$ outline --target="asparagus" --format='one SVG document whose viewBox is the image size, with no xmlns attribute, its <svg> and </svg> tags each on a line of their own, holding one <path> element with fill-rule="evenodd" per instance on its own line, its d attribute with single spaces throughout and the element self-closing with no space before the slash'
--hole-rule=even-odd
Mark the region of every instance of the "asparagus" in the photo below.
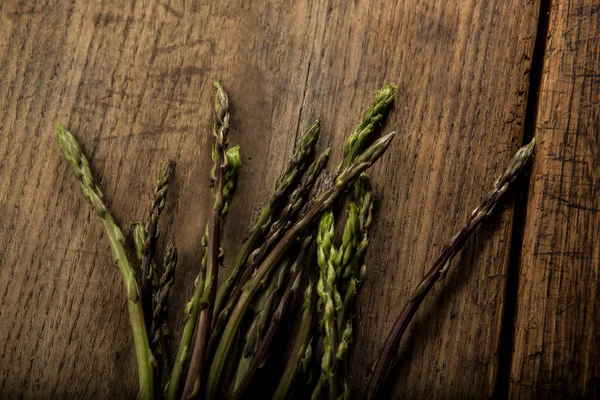
<svg viewBox="0 0 600 400">
<path fill-rule="evenodd" d="M 221 260 L 221 241 L 222 213 L 224 204 L 222 190 L 224 186 L 225 170 L 225 153 L 227 145 L 227 136 L 229 128 L 229 104 L 227 94 L 219 83 L 215 81 L 215 99 L 214 103 L 215 113 L 215 121 L 213 131 L 213 147 L 212 151 L 213 167 L 211 179 L 214 201 L 208 224 L 208 237 L 206 274 L 204 280 L 205 287 L 201 300 L 202 306 L 198 320 L 195 342 L 189 369 L 182 397 L 186 399 L 195 397 L 200 389 L 204 368 L 208 342 L 210 336 L 213 310 L 217 287 L 218 271 Z"/>
<path fill-rule="evenodd" d="M 146 323 L 149 324 L 152 318 L 153 307 L 152 302 L 152 282 L 154 273 L 155 273 L 152 262 L 158 235 L 158 221 L 161 213 L 165 205 L 165 199 L 170 179 L 173 172 L 173 166 L 171 162 L 165 161 L 161 166 L 157 176 L 149 213 L 149 219 L 145 229 L 145 239 L 143 249 L 141 284 L 142 305 Z"/>
<path fill-rule="evenodd" d="M 254 316 L 246 334 L 246 339 L 242 351 L 242 355 L 238 363 L 233 381 L 231 387 L 231 392 L 236 392 L 239 386 L 244 379 L 258 349 L 261 338 L 264 334 L 269 320 L 273 314 L 278 301 L 277 297 L 284 285 L 289 271 L 291 262 L 290 257 L 286 257 L 283 262 L 279 265 L 268 280 L 268 284 L 262 284 L 265 288 L 260 294 L 255 302 L 254 309 Z"/>
<path fill-rule="evenodd" d="M 164 266 L 165 270 L 158 283 L 157 288 L 154 294 L 154 306 L 152 318 L 152 326 L 151 330 L 152 334 L 152 340 L 151 345 L 153 349 L 158 347 L 161 337 L 161 331 L 165 318 L 168 296 L 174 283 L 175 273 L 178 258 L 177 249 L 170 241 L 167 246 L 164 261 Z"/>
<path fill-rule="evenodd" d="M 324 335 L 323 348 L 323 354 L 321 364 L 321 374 L 312 396 L 313 400 L 319 398 L 323 386 L 327 384 L 329 388 L 329 399 L 337 399 L 338 385 L 336 354 L 338 346 L 338 330 L 336 322 L 337 315 L 341 309 L 341 298 L 336 286 L 336 278 L 339 261 L 338 253 L 333 242 L 335 234 L 334 229 L 334 219 L 333 212 L 329 211 L 321 216 L 317 238 L 317 259 L 320 271 L 320 275 L 317 284 L 317 292 L 323 306 L 323 313 L 321 321 L 321 329 Z M 340 251 L 340 255 L 345 254 Z"/>
<path fill-rule="evenodd" d="M 219 339 L 226 322 L 241 293 L 243 286 L 247 281 L 255 270 L 258 265 L 262 262 L 274 244 L 282 237 L 286 230 L 301 210 L 307 199 L 319 176 L 324 169 L 327 163 L 330 151 L 329 147 L 310 165 L 302 177 L 297 188 L 293 190 L 288 199 L 287 204 L 280 213 L 277 220 L 271 224 L 268 235 L 264 240 L 262 244 L 251 253 L 248 259 L 246 268 L 242 275 L 238 280 L 238 284 L 230 294 L 226 305 L 222 310 L 218 317 L 214 328 L 209 346 L 211 353 Z"/>
<path fill-rule="evenodd" d="M 367 142 L 376 130 L 378 126 L 383 120 L 390 109 L 397 89 L 396 85 L 390 83 L 381 88 L 376 94 L 369 108 L 365 114 L 361 123 L 357 125 L 352 133 L 345 142 L 342 162 L 338 168 L 338 174 L 349 166 L 364 148 Z"/>
<path fill-rule="evenodd" d="M 311 339 L 316 307 L 316 291 L 314 282 L 311 278 L 304 292 L 304 299 L 302 307 L 302 316 L 298 332 L 293 345 L 290 359 L 288 360 L 275 392 L 272 398 L 282 400 L 288 398 L 292 387 L 301 368 L 306 372 L 310 361 L 312 357 L 312 352 Z M 320 180 L 311 193 L 311 198 L 317 198 L 322 193 L 330 189 L 333 184 L 333 179 L 326 171 L 320 176 Z M 307 211 L 303 209 L 302 214 Z"/>
<path fill-rule="evenodd" d="M 535 138 L 530 143 L 520 148 L 504 172 L 495 182 L 493 188 L 484 198 L 481 203 L 472 213 L 464 226 L 451 240 L 444 248 L 425 277 L 412 294 L 390 331 L 375 365 L 369 384 L 367 392 L 370 399 L 375 398 L 384 382 L 395 352 L 403 335 L 421 303 L 438 280 L 444 277 L 448 270 L 452 259 L 459 252 L 476 229 L 489 217 L 500 200 L 504 196 L 511 184 L 522 172 L 532 157 L 535 144 Z"/>
<path fill-rule="evenodd" d="M 200 270 L 195 280 L 195 289 L 191 300 L 187 303 L 185 311 L 186 320 L 171 375 L 165 389 L 165 395 L 168 400 L 174 400 L 178 398 L 180 387 L 180 382 L 183 372 L 183 368 L 187 358 L 189 348 L 196 324 L 201 305 L 201 299 L 203 295 L 205 286 L 204 281 L 207 259 L 207 254 L 206 250 L 208 239 L 208 223 L 205 228 L 205 232 L 201 240 L 202 252 L 203 256 Z M 234 190 L 238 172 L 241 165 L 241 160 L 239 152 L 239 146 L 229 148 L 226 154 L 226 163 L 225 183 L 223 187 L 223 198 L 224 204 L 223 217 L 228 209 L 229 200 Z"/>
<path fill-rule="evenodd" d="M 154 300 L 154 305 L 151 328 L 151 348 L 157 355 L 157 372 L 156 376 L 159 377 L 163 387 L 168 377 L 169 366 L 168 359 L 168 350 L 165 338 L 167 330 L 165 322 L 166 316 L 168 296 L 174 283 L 175 271 L 178 257 L 175 245 L 170 241 L 167 246 L 164 258 L 164 271 L 157 284 L 153 294 Z"/>
<path fill-rule="evenodd" d="M 276 245 L 257 269 L 251 279 L 244 285 L 241 296 L 233 310 L 224 330 L 213 360 L 207 384 L 208 399 L 214 397 L 220 382 L 227 356 L 240 323 L 259 287 L 260 282 L 274 268 L 297 238 L 320 217 L 323 212 L 328 209 L 335 200 L 357 179 L 359 175 L 373 164 L 386 150 L 394 137 L 395 133 L 391 133 L 377 140 L 338 175 L 332 188 L 319 196 L 314 202 L 299 218 Z"/>
<path fill-rule="evenodd" d="M 129 224 L 133 227 L 133 236 L 134 244 L 136 251 L 136 256 L 139 262 L 141 263 L 143 259 L 144 253 L 144 244 L 146 241 L 146 231 L 144 225 L 139 221 L 133 221 Z"/>
<path fill-rule="evenodd" d="M 233 263 L 230 275 L 218 291 L 213 321 L 213 325 L 223 325 L 228 315 L 222 314 L 223 310 L 232 290 L 236 284 L 251 252 L 260 238 L 271 227 L 273 214 L 281 208 L 286 197 L 292 190 L 297 181 L 308 167 L 314 151 L 320 132 L 320 121 L 316 120 L 311 124 L 299 143 L 283 174 L 278 178 L 274 193 L 268 203 L 262 210 L 257 220 L 244 241 Z M 217 323 L 217 317 L 222 321 Z"/>
<path fill-rule="evenodd" d="M 351 260 L 342 266 L 343 272 L 342 279 L 343 283 L 343 287 L 342 291 L 344 300 L 338 326 L 339 330 L 345 332 L 349 330 L 352 331 L 352 324 L 348 325 L 351 320 L 354 300 L 366 274 L 366 266 L 362 263 L 368 243 L 368 230 L 372 222 L 372 211 L 373 207 L 371 189 L 367 175 L 363 173 L 359 178 L 355 184 L 354 193 L 354 202 L 349 205 L 349 213 L 347 225 L 352 221 L 355 225 L 354 252 Z M 342 358 L 343 354 L 350 344 L 342 339 L 338 353 L 338 358 Z M 351 340 L 352 336 L 346 336 Z"/>
<path fill-rule="evenodd" d="M 233 398 L 238 399 L 242 399 L 258 369 L 263 362 L 267 354 L 267 351 L 280 325 L 281 321 L 293 298 L 299 289 L 303 273 L 309 258 L 310 248 L 313 241 L 313 237 L 308 235 L 303 241 L 297 260 L 291 268 L 290 273 L 291 276 L 287 287 L 274 313 L 269 326 L 259 343 L 241 382 L 233 394 Z"/>
<path fill-rule="evenodd" d="M 154 393 L 153 373 L 154 357 L 150 349 L 139 291 L 134 272 L 127 258 L 124 246 L 124 238 L 122 232 L 104 203 L 102 192 L 95 182 L 90 170 L 88 162 L 75 138 L 61 124 L 57 124 L 57 131 L 58 143 L 66 160 L 80 183 L 83 194 L 101 220 L 110 242 L 113 259 L 123 277 L 127 299 L 130 321 L 133 333 L 138 366 L 139 384 L 139 399 L 153 399 Z"/>
</svg>

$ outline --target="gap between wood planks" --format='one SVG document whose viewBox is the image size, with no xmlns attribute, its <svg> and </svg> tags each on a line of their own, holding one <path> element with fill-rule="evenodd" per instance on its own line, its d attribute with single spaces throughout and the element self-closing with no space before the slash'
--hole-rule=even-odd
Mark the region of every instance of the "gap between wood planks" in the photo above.
<svg viewBox="0 0 600 400">
<path fill-rule="evenodd" d="M 525 221 L 527 209 L 530 175 L 526 175 L 521 184 L 522 190 L 516 194 L 515 201 L 507 277 L 499 345 L 497 374 L 493 397 L 495 399 L 507 399 L 508 395 L 513 349 L 515 320 L 518 295 L 518 287 Z M 537 30 L 532 59 L 527 103 L 526 107 L 522 145 L 524 145 L 534 138 L 538 114 L 540 93 L 546 49 L 552 0 L 541 0 L 539 13 Z"/>
</svg>

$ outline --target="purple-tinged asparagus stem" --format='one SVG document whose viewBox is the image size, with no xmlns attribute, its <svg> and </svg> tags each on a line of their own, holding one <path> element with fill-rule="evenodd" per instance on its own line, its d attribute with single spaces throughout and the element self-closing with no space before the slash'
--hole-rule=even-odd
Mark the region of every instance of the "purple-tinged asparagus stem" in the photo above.
<svg viewBox="0 0 600 400">
<path fill-rule="evenodd" d="M 454 256 L 460 251 L 473 233 L 491 214 L 497 204 L 507 191 L 512 182 L 519 176 L 532 157 L 535 144 L 535 138 L 530 143 L 520 148 L 504 172 L 495 182 L 493 188 L 486 196 L 481 203 L 471 214 L 466 224 L 452 239 L 449 244 L 445 246 L 429 271 L 420 284 L 413 293 L 395 322 L 386 340 L 374 367 L 367 391 L 369 399 L 374 399 L 384 383 L 394 356 L 404 333 L 423 300 L 439 279 L 444 277 Z"/>
<path fill-rule="evenodd" d="M 212 191 L 214 199 L 213 207 L 209 218 L 207 256 L 207 268 L 205 282 L 205 287 L 201 302 L 203 306 L 199 316 L 195 342 L 189 369 L 184 388 L 182 398 L 187 399 L 196 397 L 201 389 L 208 346 L 211 331 L 213 311 L 217 288 L 218 270 L 221 263 L 221 241 L 222 215 L 224 204 L 222 191 L 225 177 L 225 153 L 227 145 L 227 136 L 229 128 L 229 107 L 228 96 L 219 83 L 215 81 L 215 122 L 213 132 L 213 151 Z"/>
</svg>

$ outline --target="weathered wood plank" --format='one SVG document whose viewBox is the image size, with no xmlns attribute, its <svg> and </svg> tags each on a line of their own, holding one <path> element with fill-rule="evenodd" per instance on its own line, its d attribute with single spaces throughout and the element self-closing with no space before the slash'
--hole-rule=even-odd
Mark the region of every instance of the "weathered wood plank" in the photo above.
<svg viewBox="0 0 600 400">
<path fill-rule="evenodd" d="M 136 397 L 135 362 L 120 278 L 113 268 L 102 228 L 85 203 L 54 142 L 54 123 L 60 120 L 80 138 L 109 201 L 124 229 L 130 219 L 144 217 L 156 165 L 167 156 L 178 160 L 173 194 L 165 212 L 165 236 L 174 235 L 182 257 L 172 304 L 180 311 L 189 295 L 200 253 L 198 242 L 204 225 L 209 198 L 206 183 L 210 163 L 207 143 L 210 120 L 211 79 L 221 79 L 233 103 L 231 144 L 241 143 L 244 163 L 237 198 L 233 200 L 226 229 L 226 251 L 236 247 L 291 151 L 298 132 L 315 116 L 322 116 L 326 138 L 320 142 L 332 145 L 335 163 L 343 141 L 375 91 L 386 80 L 400 84 L 397 106 L 387 126 L 399 132 L 392 149 L 372 173 L 379 204 L 368 257 L 369 277 L 360 297 L 357 346 L 352 359 L 352 389 L 361 394 L 369 369 L 396 314 L 440 248 L 488 188 L 521 141 L 529 69 L 537 19 L 538 1 L 477 1 L 473 0 L 384 2 L 347 1 L 250 2 L 158 1 L 67 3 L 50 1 L 8 2 L 0 4 L 0 119 L 1 188 L 0 253 L 0 392 L 5 397 Z M 461 268 L 450 274 L 425 304 L 403 346 L 393 394 L 409 398 L 480 398 L 491 394 L 496 372 L 498 340 L 511 228 L 511 212 L 505 212 L 482 230 L 482 240 L 475 241 L 460 259 Z"/>
<path fill-rule="evenodd" d="M 600 225 L 598 194 L 600 190 L 599 154 L 600 110 L 598 95 L 600 64 L 600 6 L 597 1 L 575 0 L 554 1 L 551 9 L 536 132 L 538 147 L 532 173 L 520 269 L 514 350 L 511 375 L 511 394 L 513 398 L 591 398 L 597 392 L 600 381 L 600 313 L 598 284 L 600 265 L 597 235 Z"/>
</svg>

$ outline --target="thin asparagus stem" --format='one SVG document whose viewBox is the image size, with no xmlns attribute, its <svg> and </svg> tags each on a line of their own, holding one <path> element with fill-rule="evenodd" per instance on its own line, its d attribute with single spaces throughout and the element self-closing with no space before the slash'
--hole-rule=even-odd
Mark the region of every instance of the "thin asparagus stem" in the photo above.
<svg viewBox="0 0 600 400">
<path fill-rule="evenodd" d="M 522 147 L 510 162 L 507 168 L 494 184 L 493 188 L 484 198 L 480 205 L 472 212 L 465 225 L 442 250 L 432 267 L 419 285 L 412 294 L 393 326 L 387 338 L 373 370 L 367 391 L 369 400 L 376 397 L 387 376 L 389 368 L 400 341 L 405 331 L 423 300 L 439 279 L 444 277 L 448 270 L 452 259 L 463 247 L 476 228 L 489 218 L 497 204 L 507 191 L 511 184 L 521 173 L 532 157 L 535 144 L 535 138 L 530 143 Z"/>
<path fill-rule="evenodd" d="M 354 160 L 364 149 L 367 142 L 376 130 L 390 110 L 397 88 L 395 84 L 390 83 L 381 88 L 376 94 L 369 108 L 365 114 L 361 123 L 356 126 L 353 132 L 348 138 L 345 143 L 344 148 L 343 160 L 339 167 L 337 172 L 339 173 L 350 165 Z"/>
<path fill-rule="evenodd" d="M 173 164 L 167 161 L 161 165 L 157 176 L 149 213 L 149 220 L 146 225 L 145 234 L 145 240 L 143 250 L 141 285 L 142 306 L 144 311 L 145 320 L 148 325 L 151 322 L 153 310 L 152 299 L 152 284 L 153 276 L 155 272 L 152 264 L 158 233 L 158 224 L 160 215 L 165 205 L 165 200 L 169 182 L 173 172 Z"/>
<path fill-rule="evenodd" d="M 291 276 L 286 289 L 272 317 L 270 325 L 260 341 L 248 368 L 242 380 L 237 389 L 232 396 L 235 399 L 242 399 L 252 380 L 267 355 L 268 349 L 293 298 L 300 288 L 303 273 L 308 263 L 311 243 L 313 243 L 313 237 L 309 235 L 304 239 L 297 259 L 290 271 Z"/>
<path fill-rule="evenodd" d="M 310 339 L 312 335 L 315 317 L 316 303 L 316 294 L 315 283 L 310 281 L 304 292 L 304 299 L 302 309 L 302 315 L 300 325 L 292 349 L 291 356 L 287 363 L 283 374 L 273 395 L 273 400 L 283 400 L 289 398 L 295 381 L 303 365 L 308 364 L 312 354 L 312 349 L 310 343 Z"/>
<path fill-rule="evenodd" d="M 175 274 L 175 270 L 178 258 L 177 249 L 173 243 L 169 242 L 166 249 L 164 260 L 164 272 L 161 276 L 154 294 L 155 304 L 153 311 L 151 330 L 152 334 L 152 340 L 151 345 L 153 349 L 158 347 L 161 336 L 161 330 L 164 324 L 167 307 L 168 296 L 174 283 Z"/>
<path fill-rule="evenodd" d="M 229 104 L 227 94 L 218 82 L 215 82 L 215 122 L 213 132 L 213 149 L 212 191 L 214 199 L 213 208 L 209 218 L 208 231 L 207 264 L 204 290 L 201 301 L 202 305 L 199 316 L 195 342 L 189 369 L 182 397 L 188 399 L 196 396 L 201 387 L 206 355 L 211 329 L 212 317 L 217 288 L 218 270 L 221 263 L 221 241 L 222 213 L 224 204 L 222 190 L 224 186 L 225 170 L 225 153 L 227 145 L 227 136 L 229 128 Z"/>
<path fill-rule="evenodd" d="M 301 211 L 303 206 L 309 201 L 311 191 L 315 186 L 317 179 L 326 166 L 329 157 L 330 149 L 328 148 L 311 164 L 303 175 L 298 185 L 289 196 L 287 204 L 281 211 L 276 221 L 271 224 L 268 234 L 260 246 L 253 251 L 248 258 L 247 267 L 239 278 L 236 286 L 230 293 L 228 301 L 218 317 L 211 338 L 211 342 L 209 345 L 211 355 L 220 338 L 226 322 L 241 293 L 243 286 L 268 254 L 268 252 L 277 242 L 283 235 L 288 227 L 295 219 Z"/>
<path fill-rule="evenodd" d="M 321 216 L 317 237 L 317 261 L 321 272 L 317 284 L 317 292 L 323 306 L 321 324 L 321 330 L 324 336 L 323 347 L 323 353 L 321 363 L 321 374 L 311 398 L 315 400 L 320 398 L 322 388 L 327 384 L 329 388 L 329 399 L 337 399 L 338 387 L 337 364 L 336 356 L 338 345 L 338 331 L 336 319 L 342 305 L 340 296 L 336 286 L 336 278 L 339 259 L 338 252 L 333 242 L 335 236 L 334 219 L 333 212 L 329 211 Z M 343 251 L 339 254 L 343 256 Z"/>
<path fill-rule="evenodd" d="M 157 356 L 156 381 L 160 378 L 162 388 L 168 379 L 168 373 L 169 369 L 167 341 L 165 336 L 167 331 L 166 322 L 167 303 L 169 294 L 174 283 L 176 266 L 178 257 L 175 245 L 171 242 L 168 242 L 164 258 L 164 271 L 154 290 L 154 308 L 152 318 L 151 331 L 151 348 Z"/>
<path fill-rule="evenodd" d="M 235 392 L 243 380 L 251 364 L 260 343 L 260 341 L 267 328 L 267 324 L 274 312 L 278 302 L 278 296 L 285 283 L 291 264 L 291 257 L 286 257 L 275 270 L 270 278 L 263 284 L 265 288 L 258 297 L 253 306 L 254 312 L 254 317 L 247 331 L 241 358 L 238 363 L 231 387 L 230 391 Z"/>
<path fill-rule="evenodd" d="M 277 244 L 255 272 L 251 279 L 245 284 L 240 297 L 230 316 L 216 351 L 212 364 L 207 384 L 207 398 L 213 398 L 217 392 L 227 357 L 240 323 L 259 287 L 260 282 L 277 264 L 286 253 L 289 248 L 301 234 L 317 220 L 324 211 L 328 209 L 331 205 L 358 177 L 364 171 L 368 168 L 386 151 L 396 133 L 391 133 L 381 138 L 375 142 L 338 175 L 332 188 L 320 195 L 318 199 L 305 211 Z"/>
<path fill-rule="evenodd" d="M 233 263 L 230 274 L 227 279 L 218 290 L 213 321 L 214 326 L 223 325 L 229 314 L 221 315 L 224 308 L 234 287 L 243 272 L 250 254 L 255 247 L 257 242 L 265 232 L 269 230 L 272 223 L 272 216 L 282 207 L 284 202 L 298 180 L 309 166 L 314 153 L 316 143 L 320 133 L 320 121 L 316 120 L 310 126 L 300 141 L 283 174 L 278 178 L 274 193 L 269 201 L 262 210 L 257 220 L 244 241 Z M 221 319 L 221 323 L 217 322 L 217 318 Z"/>
<path fill-rule="evenodd" d="M 206 274 L 207 254 L 206 250 L 208 239 L 208 223 L 205 228 L 205 232 L 201 240 L 202 252 L 203 256 L 200 269 L 195 281 L 195 289 L 191 300 L 187 303 L 185 311 L 186 320 L 172 371 L 168 382 L 165 388 L 165 395 L 168 400 L 174 400 L 178 398 L 180 391 L 180 384 L 185 362 L 186 362 L 191 341 L 196 325 L 201 305 L 201 299 L 203 295 L 205 287 L 204 279 Z M 223 199 L 224 203 L 223 214 L 223 218 L 228 208 L 229 201 L 233 193 L 239 170 L 241 166 L 241 161 L 239 147 L 235 146 L 227 150 L 226 155 L 226 164 L 225 183 L 223 189 Z"/>
<path fill-rule="evenodd" d="M 134 272 L 127 258 L 124 246 L 124 236 L 104 203 L 103 194 L 96 184 L 90 170 L 88 160 L 83 154 L 79 145 L 73 135 L 63 128 L 62 124 L 57 124 L 57 131 L 58 143 L 66 160 L 70 166 L 79 182 L 84 196 L 92 206 L 102 222 L 110 242 L 113 260 L 118 267 L 123 279 L 126 291 L 130 322 L 133 333 L 138 366 L 139 384 L 139 398 L 143 400 L 153 399 L 154 393 L 153 371 L 154 357 L 150 349 L 139 291 Z"/>
</svg>

